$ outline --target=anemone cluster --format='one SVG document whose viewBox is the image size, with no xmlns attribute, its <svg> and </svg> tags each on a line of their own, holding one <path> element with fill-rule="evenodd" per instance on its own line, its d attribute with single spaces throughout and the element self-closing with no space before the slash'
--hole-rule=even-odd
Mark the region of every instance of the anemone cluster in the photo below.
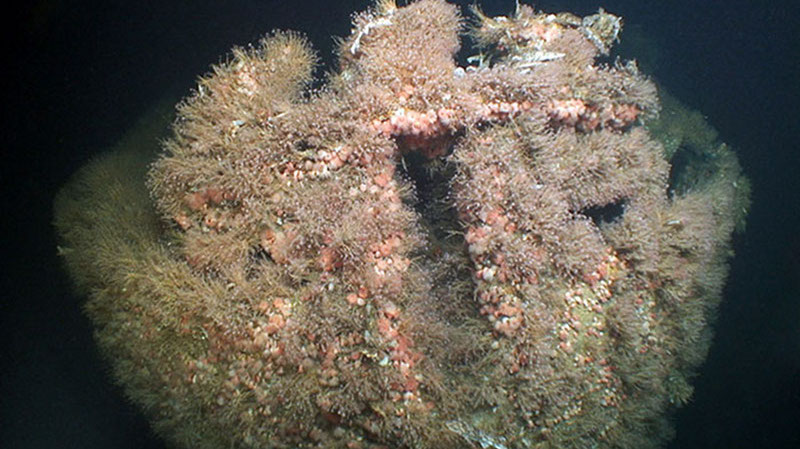
<svg viewBox="0 0 800 449">
<path fill-rule="evenodd" d="M 609 62 L 607 56 L 621 29 L 621 19 L 603 11 L 587 17 L 542 13 L 521 4 L 513 16 L 490 18 L 475 9 L 468 28 L 456 8 L 442 0 L 420 0 L 401 8 L 385 0 L 355 18 L 352 34 L 338 45 L 339 68 L 320 89 L 309 89 L 316 57 L 302 36 L 276 31 L 252 48 L 234 49 L 231 58 L 200 79 L 196 90 L 178 106 L 172 134 L 149 167 L 136 148 L 107 154 L 80 171 L 55 201 L 63 255 L 95 325 L 97 340 L 125 391 L 150 416 L 155 430 L 180 448 L 521 448 L 654 447 L 670 436 L 667 412 L 692 396 L 689 381 L 710 345 L 708 322 L 721 296 L 732 233 L 745 216 L 749 188 L 733 154 L 704 123 L 671 99 L 660 117 L 656 86 L 630 62 Z M 463 28 L 479 53 L 464 67 L 454 61 Z"/>
</svg>

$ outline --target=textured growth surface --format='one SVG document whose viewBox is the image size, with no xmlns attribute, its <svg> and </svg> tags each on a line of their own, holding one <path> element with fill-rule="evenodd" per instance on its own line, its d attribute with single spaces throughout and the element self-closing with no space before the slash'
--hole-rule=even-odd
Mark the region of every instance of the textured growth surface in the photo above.
<svg viewBox="0 0 800 449">
<path fill-rule="evenodd" d="M 56 199 L 56 218 L 63 254 L 95 324 L 97 339 L 124 390 L 150 417 L 157 432 L 178 446 L 189 448 L 523 448 L 652 447 L 670 436 L 666 414 L 691 397 L 690 379 L 711 341 L 707 322 L 721 296 L 732 232 L 747 210 L 748 187 L 733 154 L 701 120 L 670 99 L 660 117 L 655 85 L 639 73 L 634 62 L 599 63 L 617 38 L 622 21 L 603 11 L 588 17 L 540 13 L 521 5 L 512 17 L 487 18 L 477 9 L 468 28 L 455 7 L 441 0 L 421 0 L 402 8 L 384 0 L 355 18 L 351 36 L 339 43 L 339 69 L 319 91 L 308 91 L 316 58 L 301 35 L 276 31 L 254 48 L 234 50 L 231 58 L 200 80 L 196 91 L 179 105 L 173 134 L 150 168 L 132 151 L 113 152 L 84 168 Z M 453 61 L 465 29 L 480 53 L 464 68 Z"/>
</svg>

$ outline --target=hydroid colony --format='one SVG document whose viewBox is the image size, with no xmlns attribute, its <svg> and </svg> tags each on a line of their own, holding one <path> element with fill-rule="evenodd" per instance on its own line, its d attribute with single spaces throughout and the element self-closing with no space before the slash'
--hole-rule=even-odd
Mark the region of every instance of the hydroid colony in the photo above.
<svg viewBox="0 0 800 449">
<path fill-rule="evenodd" d="M 275 31 L 254 48 L 235 49 L 230 59 L 199 80 L 197 90 L 179 105 L 173 135 L 149 169 L 133 151 L 112 153 L 84 167 L 56 199 L 56 222 L 65 258 L 97 329 L 97 339 L 128 395 L 146 411 L 159 433 L 180 447 L 371 448 L 561 448 L 657 446 L 670 432 L 664 413 L 691 396 L 690 376 L 705 356 L 710 338 L 707 322 L 720 298 L 733 228 L 744 219 L 748 187 L 734 156 L 707 128 L 673 103 L 660 120 L 656 88 L 631 62 L 597 63 L 618 37 L 621 19 L 602 11 L 582 19 L 570 14 L 544 14 L 520 5 L 513 17 L 487 17 L 476 9 L 470 33 L 480 53 L 464 68 L 454 62 L 464 22 L 455 7 L 441 0 L 421 0 L 404 7 L 382 0 L 372 9 L 355 17 L 352 35 L 339 43 L 339 69 L 321 90 L 308 91 L 316 56 L 301 35 Z"/>
</svg>

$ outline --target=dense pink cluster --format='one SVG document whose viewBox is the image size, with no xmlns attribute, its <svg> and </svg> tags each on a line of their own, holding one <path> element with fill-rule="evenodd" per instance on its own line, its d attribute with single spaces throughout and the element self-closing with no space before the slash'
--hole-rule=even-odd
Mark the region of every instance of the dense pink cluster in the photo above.
<svg viewBox="0 0 800 449">
<path fill-rule="evenodd" d="M 550 119 L 556 124 L 579 128 L 586 131 L 591 131 L 603 127 L 615 129 L 621 129 L 631 126 L 640 116 L 642 112 L 635 104 L 610 104 L 603 107 L 591 106 L 579 98 L 551 100 L 545 108 Z"/>
</svg>

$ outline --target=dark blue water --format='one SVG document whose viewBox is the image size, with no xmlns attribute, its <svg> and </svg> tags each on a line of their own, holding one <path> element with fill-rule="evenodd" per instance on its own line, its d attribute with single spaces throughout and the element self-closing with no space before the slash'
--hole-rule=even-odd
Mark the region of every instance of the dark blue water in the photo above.
<svg viewBox="0 0 800 449">
<path fill-rule="evenodd" d="M 0 323 L 0 448 L 162 448 L 143 419 L 106 376 L 107 368 L 94 350 L 90 328 L 60 266 L 50 222 L 52 197 L 68 176 L 100 150 L 114 143 L 138 116 L 163 97 L 184 95 L 194 84 L 195 77 L 221 58 L 233 44 L 246 45 L 273 28 L 297 29 L 308 34 L 325 63 L 331 63 L 332 35 L 347 35 L 351 11 L 364 9 L 366 1 L 181 1 L 145 2 L 52 0 L 33 2 L 5 19 L 2 94 L 2 207 Z M 625 18 L 626 29 L 619 51 L 626 57 L 633 56 L 635 37 L 646 37 L 652 50 L 642 57 L 642 66 L 684 103 L 703 112 L 725 142 L 734 147 L 753 184 L 753 203 L 746 234 L 737 238 L 735 257 L 716 325 L 715 343 L 698 379 L 693 401 L 675 415 L 677 434 L 670 448 L 800 448 L 800 174 L 798 72 L 800 9 L 795 1 L 607 1 L 539 1 L 538 9 L 589 14 L 600 6 Z M 486 13 L 503 14 L 513 10 L 514 1 L 483 2 Z"/>
</svg>

